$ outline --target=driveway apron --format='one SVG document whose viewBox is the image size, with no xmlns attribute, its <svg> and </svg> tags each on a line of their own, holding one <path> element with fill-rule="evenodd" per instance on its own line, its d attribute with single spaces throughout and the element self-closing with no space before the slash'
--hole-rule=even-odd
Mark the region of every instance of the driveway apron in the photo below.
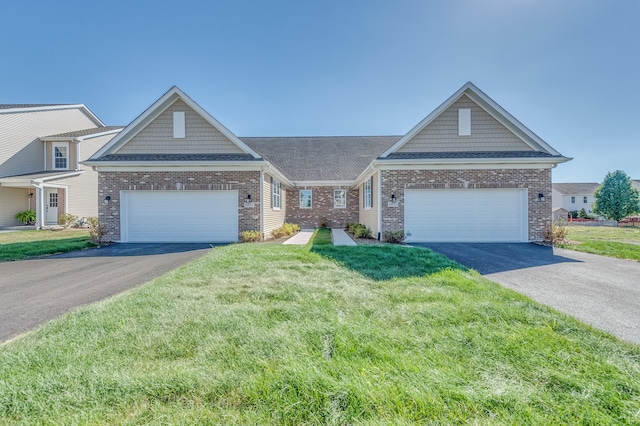
<svg viewBox="0 0 640 426">
<path fill-rule="evenodd" d="M 0 343 L 27 331 L 76 307 L 94 302 L 122 292 L 153 279 L 179 266 L 208 252 L 212 246 L 208 244 L 115 244 L 115 245 L 29 260 L 0 263 Z"/>
<path fill-rule="evenodd" d="M 419 245 L 443 254 L 463 265 L 475 269 L 485 277 L 531 298 L 632 343 L 640 344 L 640 262 L 625 260 L 532 244 L 431 243 Z"/>
</svg>

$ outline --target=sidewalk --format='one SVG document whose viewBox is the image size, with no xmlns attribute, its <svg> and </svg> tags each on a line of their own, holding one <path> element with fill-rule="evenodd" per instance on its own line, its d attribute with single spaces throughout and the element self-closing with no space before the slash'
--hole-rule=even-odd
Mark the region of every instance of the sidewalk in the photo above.
<svg viewBox="0 0 640 426">
<path fill-rule="evenodd" d="M 310 240 L 315 230 L 304 229 L 299 232 L 298 233 L 282 243 L 286 245 L 290 244 L 297 245 L 303 245 L 307 244 Z"/>
<path fill-rule="evenodd" d="M 356 242 L 342 229 L 332 229 L 332 238 L 334 246 L 357 246 Z"/>
</svg>

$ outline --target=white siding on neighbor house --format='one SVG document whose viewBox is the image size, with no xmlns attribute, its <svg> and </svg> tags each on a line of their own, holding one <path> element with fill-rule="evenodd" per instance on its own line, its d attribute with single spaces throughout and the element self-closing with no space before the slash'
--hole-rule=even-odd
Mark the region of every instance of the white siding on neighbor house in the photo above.
<svg viewBox="0 0 640 426">
<path fill-rule="evenodd" d="M 398 152 L 454 152 L 477 151 L 529 151 L 533 149 L 526 144 L 470 99 L 466 95 L 462 97 L 398 150 Z M 471 134 L 467 136 L 459 136 L 459 109 L 471 109 Z"/>
<path fill-rule="evenodd" d="M 235 154 L 244 152 L 224 135 L 188 106 L 181 100 L 177 100 L 139 133 L 116 152 L 120 154 L 199 154 L 212 153 Z M 185 112 L 185 128 L 186 134 L 184 138 L 174 139 L 173 122 L 173 112 Z"/>
<path fill-rule="evenodd" d="M 568 211 L 580 211 L 583 207 L 587 213 L 593 213 L 593 205 L 595 201 L 595 198 L 593 194 L 576 194 L 572 195 L 562 195 L 562 205 L 560 206 Z M 572 197 L 575 197 L 575 203 L 571 202 Z M 584 199 L 585 195 L 587 198 L 587 203 L 584 203 Z"/>
<path fill-rule="evenodd" d="M 7 176 L 23 174 L 41 171 L 44 169 L 44 154 L 43 143 L 37 138 L 72 131 L 93 128 L 97 127 L 97 123 L 87 116 L 82 110 L 76 108 L 59 110 L 0 114 L 0 142 L 2 146 L 0 153 L 0 176 Z"/>
<path fill-rule="evenodd" d="M 286 209 L 286 189 L 281 184 L 281 206 L 279 210 L 274 210 L 272 207 L 272 193 L 271 176 L 265 173 L 264 175 L 263 190 L 264 216 L 263 215 L 264 237 L 267 239 L 272 238 L 271 232 L 276 229 L 282 226 L 285 221 Z"/>
<path fill-rule="evenodd" d="M 11 226 L 22 225 L 15 217 L 16 213 L 29 209 L 28 196 L 29 190 L 25 188 L 8 188 L 0 186 L 0 226 Z"/>
<path fill-rule="evenodd" d="M 372 231 L 372 235 L 375 239 L 380 231 L 378 228 L 378 223 L 379 199 L 378 172 L 373 174 L 372 191 L 372 206 L 369 210 L 364 208 L 364 187 L 362 183 L 358 188 L 359 194 L 359 223 L 363 224 Z"/>
</svg>

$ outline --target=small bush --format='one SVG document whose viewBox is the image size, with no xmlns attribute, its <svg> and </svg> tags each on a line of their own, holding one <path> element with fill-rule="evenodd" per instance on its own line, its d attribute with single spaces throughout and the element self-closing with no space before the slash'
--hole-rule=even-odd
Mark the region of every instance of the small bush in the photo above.
<svg viewBox="0 0 640 426">
<path fill-rule="evenodd" d="M 347 223 L 347 232 L 355 238 L 363 238 L 367 239 L 372 238 L 372 234 L 371 230 L 364 225 L 357 223 Z"/>
<path fill-rule="evenodd" d="M 260 231 L 256 231 L 246 230 L 241 232 L 240 238 L 243 243 L 252 242 L 258 242 L 262 240 L 262 236 Z"/>
<path fill-rule="evenodd" d="M 300 227 L 296 224 L 284 223 L 280 228 L 274 229 L 270 234 L 276 239 L 294 235 L 295 234 L 300 231 Z"/>
<path fill-rule="evenodd" d="M 395 244 L 400 244 L 404 242 L 405 238 L 411 235 L 412 234 L 408 233 L 405 234 L 404 230 L 398 230 L 396 231 L 384 231 L 383 234 L 383 241 L 388 243 Z"/>
<path fill-rule="evenodd" d="M 31 209 L 19 212 L 15 215 L 15 218 L 19 220 L 21 222 L 26 225 L 32 225 L 35 223 L 36 219 L 36 215 L 35 210 Z"/>
<path fill-rule="evenodd" d="M 97 217 L 87 217 L 87 223 L 89 227 L 89 236 L 92 243 L 99 245 L 103 244 L 104 235 L 106 234 L 106 230 L 100 226 L 99 221 Z"/>
<path fill-rule="evenodd" d="M 58 223 L 66 228 L 70 228 L 71 226 L 75 226 L 77 225 L 78 217 L 74 215 L 68 214 L 61 214 Z"/>
<path fill-rule="evenodd" d="M 553 245 L 567 242 L 566 237 L 568 232 L 568 228 L 563 224 L 565 223 L 558 221 L 554 221 L 546 224 L 543 230 L 543 239 L 545 242 L 553 244 Z"/>
</svg>

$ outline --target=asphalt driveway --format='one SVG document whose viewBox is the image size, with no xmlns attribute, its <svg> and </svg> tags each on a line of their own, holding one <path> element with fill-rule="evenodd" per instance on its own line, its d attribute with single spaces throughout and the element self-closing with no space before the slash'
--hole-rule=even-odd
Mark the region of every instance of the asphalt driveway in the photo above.
<svg viewBox="0 0 640 426">
<path fill-rule="evenodd" d="M 433 243 L 420 245 L 441 253 L 463 265 L 475 269 L 487 278 L 587 323 L 633 343 L 640 344 L 640 262 L 618 259 L 532 244 Z"/>
<path fill-rule="evenodd" d="M 33 328 L 74 308 L 106 298 L 146 282 L 208 252 L 212 246 L 208 244 L 117 244 L 104 247 L 21 261 L 0 263 L 0 342 L 7 340 Z"/>
</svg>

